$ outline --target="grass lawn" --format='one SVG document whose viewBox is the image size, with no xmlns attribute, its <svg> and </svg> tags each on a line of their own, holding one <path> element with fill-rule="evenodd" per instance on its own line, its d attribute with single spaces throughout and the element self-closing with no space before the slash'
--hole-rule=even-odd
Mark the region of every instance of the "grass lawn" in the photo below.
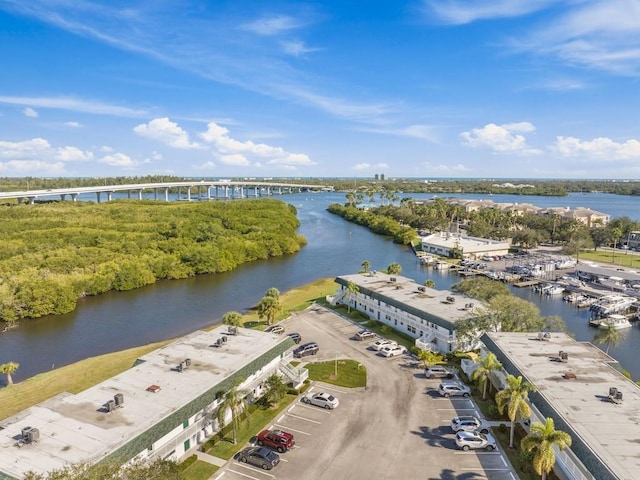
<svg viewBox="0 0 640 480">
<path fill-rule="evenodd" d="M 613 255 L 611 251 L 596 251 L 590 250 L 588 251 L 581 251 L 579 255 L 579 260 L 589 260 L 601 263 L 605 263 L 614 264 L 621 267 L 640 268 L 640 256 L 633 253 L 628 253 L 616 251 Z"/>
<path fill-rule="evenodd" d="M 232 429 L 225 428 L 226 435 L 223 440 L 219 441 L 215 446 L 206 452 L 211 455 L 228 460 L 234 456 L 247 442 L 268 425 L 270 421 L 295 400 L 297 399 L 297 395 L 286 394 L 277 407 L 268 409 L 258 408 L 249 415 L 248 420 L 243 420 L 240 424 L 237 434 L 237 444 L 232 444 Z"/>
<path fill-rule="evenodd" d="M 306 364 L 308 370 L 310 379 L 348 388 L 357 387 L 366 387 L 366 368 L 354 360 L 344 359 L 338 359 L 335 361 L 331 361 Z"/>
<path fill-rule="evenodd" d="M 218 466 L 199 460 L 198 460 L 187 468 L 182 474 L 182 480 L 206 480 L 212 476 L 219 468 Z"/>
<path fill-rule="evenodd" d="M 90 358 L 40 374 L 6 388 L 0 389 L 0 420 L 18 413 L 28 407 L 43 401 L 62 392 L 78 393 L 119 373 L 131 367 L 138 358 L 164 345 L 170 341 L 166 341 Z"/>
</svg>

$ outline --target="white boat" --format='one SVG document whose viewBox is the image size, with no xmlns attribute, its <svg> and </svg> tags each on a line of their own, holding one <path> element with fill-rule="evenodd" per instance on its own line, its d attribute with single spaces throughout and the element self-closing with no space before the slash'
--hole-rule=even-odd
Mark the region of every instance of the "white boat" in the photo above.
<svg viewBox="0 0 640 480">
<path fill-rule="evenodd" d="M 561 294 L 565 291 L 564 287 L 560 286 L 553 286 L 553 285 L 549 287 L 551 288 L 545 289 L 544 293 L 547 295 L 559 295 Z"/>
<path fill-rule="evenodd" d="M 452 267 L 452 264 L 448 262 L 442 261 L 436 261 L 434 265 L 434 268 L 437 270 L 444 270 L 448 269 Z"/>
<path fill-rule="evenodd" d="M 613 314 L 601 320 L 598 326 L 600 328 L 608 328 L 612 327 L 615 329 L 621 329 L 630 328 L 632 325 L 630 321 L 623 315 Z"/>
<path fill-rule="evenodd" d="M 619 295 L 607 295 L 599 298 L 589 309 L 599 316 L 608 316 L 617 313 L 626 311 L 636 300 L 634 297 Z"/>
</svg>

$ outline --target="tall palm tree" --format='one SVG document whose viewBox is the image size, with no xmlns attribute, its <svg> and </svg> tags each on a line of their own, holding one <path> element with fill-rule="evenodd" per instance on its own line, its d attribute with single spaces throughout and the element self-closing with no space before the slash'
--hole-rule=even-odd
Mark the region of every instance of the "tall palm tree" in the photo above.
<svg viewBox="0 0 640 480">
<path fill-rule="evenodd" d="M 0 373 L 5 375 L 7 380 L 7 385 L 13 385 L 13 380 L 12 375 L 20 366 L 20 364 L 15 362 L 8 362 L 0 365 Z"/>
<path fill-rule="evenodd" d="M 351 304 L 355 296 L 359 291 L 359 287 L 353 282 L 351 281 L 347 283 L 348 307 L 348 313 L 350 313 Z"/>
<path fill-rule="evenodd" d="M 524 451 L 534 451 L 533 466 L 536 472 L 541 476 L 542 480 L 546 479 L 547 474 L 551 472 L 556 460 L 554 449 L 554 445 L 561 450 L 571 446 L 572 442 L 571 436 L 566 432 L 555 430 L 554 422 L 552 418 L 546 418 L 545 424 L 535 422 L 531 425 L 529 434 L 521 441 L 521 446 Z"/>
<path fill-rule="evenodd" d="M 271 287 L 266 291 L 265 296 L 273 297 L 279 300 L 280 298 L 280 292 L 277 288 L 273 287 Z"/>
<path fill-rule="evenodd" d="M 523 380 L 522 376 L 516 377 L 512 375 L 508 375 L 505 380 L 507 385 L 504 389 L 498 392 L 495 397 L 499 412 L 503 414 L 506 407 L 507 414 L 511 424 L 510 437 L 510 443 L 509 445 L 512 449 L 514 445 L 514 439 L 515 423 L 517 419 L 530 417 L 530 408 L 527 402 L 529 392 L 536 390 L 531 384 Z"/>
<path fill-rule="evenodd" d="M 390 264 L 387 268 L 387 273 L 391 275 L 400 275 L 402 268 L 400 264 L 396 262 Z"/>
<path fill-rule="evenodd" d="M 371 266 L 371 264 L 369 261 L 365 260 L 364 260 L 361 265 L 362 268 L 365 273 L 368 272 Z"/>
<path fill-rule="evenodd" d="M 612 324 L 607 324 L 609 325 L 599 327 L 597 332 L 594 337 L 593 341 L 598 345 L 606 345 L 605 353 L 609 353 L 610 347 L 616 347 L 621 340 L 626 336 L 621 330 L 615 328 Z"/>
<path fill-rule="evenodd" d="M 281 312 L 282 307 L 278 298 L 271 296 L 265 295 L 260 301 L 257 306 L 257 312 L 260 319 L 266 318 L 268 325 L 271 325 L 277 314 Z"/>
<path fill-rule="evenodd" d="M 229 311 L 223 315 L 222 319 L 222 323 L 226 325 L 239 327 L 243 325 L 242 318 L 242 314 L 236 311 Z"/>
<path fill-rule="evenodd" d="M 221 429 L 224 427 L 228 410 L 231 414 L 232 433 L 233 431 L 232 443 L 237 444 L 237 429 L 239 428 L 240 420 L 240 416 L 247 408 L 246 396 L 250 393 L 246 390 L 240 389 L 239 386 L 243 381 L 241 378 L 236 380 L 234 384 L 225 395 L 223 400 L 220 405 L 217 412 L 218 421 Z"/>
<path fill-rule="evenodd" d="M 471 381 L 477 381 L 483 389 L 483 395 L 482 399 L 486 401 L 487 385 L 490 384 L 489 378 L 492 372 L 502 368 L 502 364 L 497 359 L 496 355 L 493 353 L 488 353 L 481 362 L 478 368 L 471 373 Z"/>
</svg>

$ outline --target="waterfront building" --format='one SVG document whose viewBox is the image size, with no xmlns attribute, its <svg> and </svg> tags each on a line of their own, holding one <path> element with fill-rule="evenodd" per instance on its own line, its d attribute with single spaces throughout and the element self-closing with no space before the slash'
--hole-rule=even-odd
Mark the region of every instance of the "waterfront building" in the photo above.
<svg viewBox="0 0 640 480">
<path fill-rule="evenodd" d="M 461 250 L 464 259 L 478 259 L 485 255 L 496 256 L 501 256 L 509 253 L 510 245 L 508 242 L 468 236 L 456 233 L 442 232 L 438 232 L 421 238 L 422 251 L 432 254 L 449 257 L 452 250 Z"/>
<path fill-rule="evenodd" d="M 189 450 L 218 430 L 217 409 L 227 391 L 238 382 L 242 382 L 238 388 L 249 391 L 248 402 L 262 395 L 262 384 L 273 372 L 280 372 L 297 386 L 304 381 L 308 372 L 289 365 L 292 355 L 286 351 L 295 343 L 288 337 L 243 328 L 231 329 L 222 325 L 208 332 L 197 331 L 139 358 L 130 369 L 78 394 L 62 393 L 0 422 L 0 480 L 21 479 L 29 471 L 43 473 L 73 464 L 84 463 L 116 462 L 122 464 L 132 460 L 180 459 Z"/>
<path fill-rule="evenodd" d="M 419 348 L 443 353 L 476 348 L 480 345 L 460 345 L 456 335 L 456 323 L 463 319 L 472 318 L 482 313 L 486 310 L 476 301 L 465 295 L 445 290 L 438 290 L 417 284 L 414 280 L 397 275 L 390 275 L 376 271 L 367 273 L 339 276 L 335 280 L 338 285 L 336 295 L 330 298 L 332 304 L 345 304 L 394 329 L 416 339 L 416 344 Z M 357 286 L 357 292 L 350 292 L 348 287 L 351 282 Z"/>
<path fill-rule="evenodd" d="M 494 353 L 503 366 L 503 371 L 491 377 L 499 389 L 504 387 L 505 374 L 521 376 L 536 387 L 536 391 L 528 394 L 532 413 L 530 421 L 543 423 L 547 417 L 554 419 L 556 429 L 569 433 L 572 439 L 571 448 L 556 452 L 556 468 L 562 470 L 563 477 L 572 480 L 634 480 L 640 478 L 640 450 L 638 416 L 640 409 L 640 387 L 620 373 L 617 362 L 589 342 L 578 342 L 565 333 L 539 334 L 535 333 L 491 332 L 482 337 L 485 350 Z"/>
</svg>

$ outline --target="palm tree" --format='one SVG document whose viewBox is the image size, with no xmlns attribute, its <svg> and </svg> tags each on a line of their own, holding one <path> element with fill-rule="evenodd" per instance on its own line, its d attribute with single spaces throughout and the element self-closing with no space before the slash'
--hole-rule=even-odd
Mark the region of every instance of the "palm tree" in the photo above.
<svg viewBox="0 0 640 480">
<path fill-rule="evenodd" d="M 471 373 L 471 381 L 478 381 L 479 385 L 483 388 L 483 395 L 482 399 L 486 401 L 487 385 L 490 384 L 489 378 L 492 372 L 502 368 L 502 364 L 497 359 L 496 355 L 493 353 L 488 353 L 481 362 L 478 368 Z"/>
<path fill-rule="evenodd" d="M 365 273 L 368 272 L 371 266 L 371 264 L 369 261 L 365 260 L 364 260 L 361 265 L 362 268 Z"/>
<path fill-rule="evenodd" d="M 387 273 L 391 275 L 400 275 L 402 268 L 400 264 L 395 262 L 390 264 L 387 268 Z"/>
<path fill-rule="evenodd" d="M 500 414 L 504 413 L 505 408 L 507 408 L 507 415 L 511 422 L 510 439 L 510 448 L 513 448 L 514 439 L 515 423 L 518 418 L 528 418 L 530 415 L 530 408 L 527 402 L 529 391 L 535 391 L 535 389 L 530 383 L 523 381 L 522 376 L 516 377 L 512 375 L 508 375 L 505 380 L 507 385 L 505 388 L 497 393 L 495 398 Z"/>
<path fill-rule="evenodd" d="M 273 287 L 271 287 L 266 291 L 265 296 L 271 297 L 275 298 L 279 300 L 280 298 L 280 292 L 277 288 Z"/>
<path fill-rule="evenodd" d="M 246 390 L 239 389 L 239 385 L 244 381 L 240 378 L 238 378 L 226 394 L 218 409 L 217 416 L 221 431 L 224 426 L 228 410 L 231 414 L 231 421 L 233 434 L 232 441 L 233 445 L 237 443 L 237 430 L 239 427 L 241 413 L 247 409 L 247 404 L 246 397 L 249 392 Z"/>
<path fill-rule="evenodd" d="M 242 318 L 242 314 L 236 311 L 229 311 L 223 315 L 222 319 L 222 323 L 226 325 L 239 327 L 243 325 Z"/>
<path fill-rule="evenodd" d="M 611 233 L 613 237 L 614 241 L 614 246 L 612 252 L 612 263 L 616 264 L 615 263 L 615 251 L 617 247 L 618 240 L 619 240 L 623 233 L 621 228 L 619 227 L 615 227 L 611 229 Z"/>
<path fill-rule="evenodd" d="M 257 312 L 260 319 L 266 318 L 268 325 L 271 325 L 273 321 L 277 314 L 281 312 L 282 308 L 279 299 L 273 296 L 269 296 L 265 295 L 260 301 L 257 306 Z"/>
<path fill-rule="evenodd" d="M 554 449 L 554 445 L 561 450 L 571 446 L 572 440 L 569 434 L 555 429 L 553 418 L 546 418 L 545 425 L 535 421 L 531 426 L 529 434 L 521 441 L 521 446 L 524 451 L 534 451 L 533 466 L 536 472 L 541 476 L 542 480 L 546 479 L 547 474 L 551 472 L 556 460 Z"/>
<path fill-rule="evenodd" d="M 431 279 L 429 279 L 424 281 L 424 286 L 428 287 L 429 288 L 435 288 L 436 286 L 435 281 Z"/>
<path fill-rule="evenodd" d="M 606 345 L 605 353 L 609 353 L 610 347 L 616 347 L 621 340 L 626 336 L 621 330 L 617 329 L 611 324 L 607 324 L 606 326 L 599 326 L 598 330 L 594 337 L 593 341 L 598 345 Z"/>
<path fill-rule="evenodd" d="M 359 291 L 359 287 L 353 282 L 351 281 L 347 283 L 348 307 L 348 313 L 350 313 L 350 309 L 352 301 L 355 296 Z"/>
<path fill-rule="evenodd" d="M 7 380 L 7 385 L 13 385 L 13 380 L 12 375 L 20 366 L 20 364 L 15 362 L 8 362 L 0 365 L 0 373 L 5 375 Z"/>
</svg>

